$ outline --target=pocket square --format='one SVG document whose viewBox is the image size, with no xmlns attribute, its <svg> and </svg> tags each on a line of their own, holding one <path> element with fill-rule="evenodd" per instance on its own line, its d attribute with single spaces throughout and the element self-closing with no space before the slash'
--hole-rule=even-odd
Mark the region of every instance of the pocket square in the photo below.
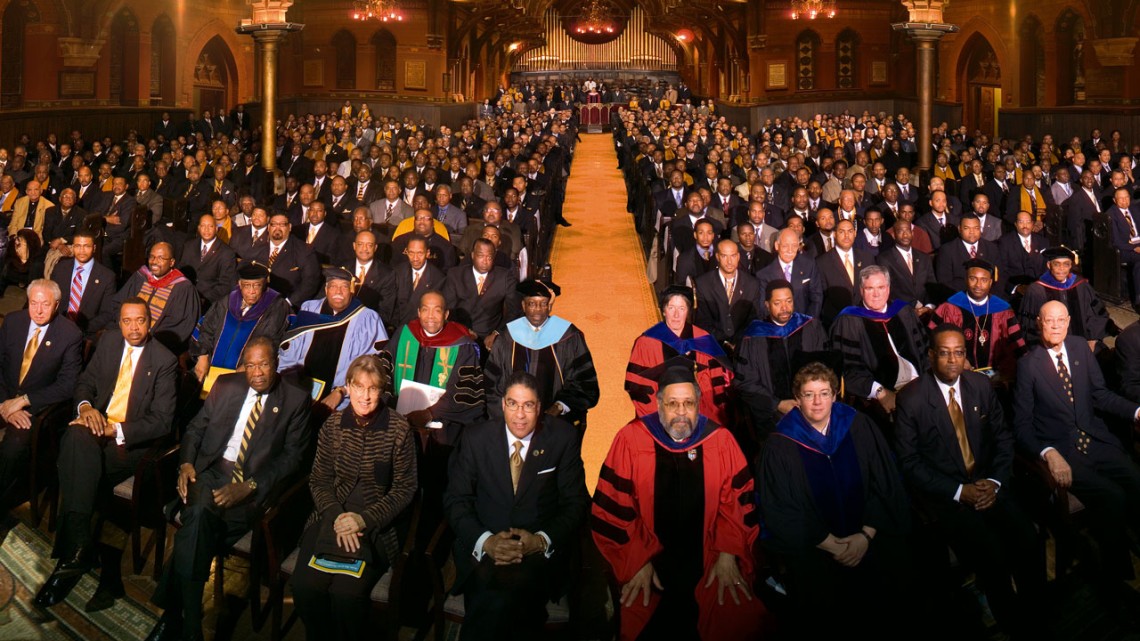
<svg viewBox="0 0 1140 641">
<path fill-rule="evenodd" d="M 801 284 L 805 284 L 809 282 L 810 282 L 811 278 L 807 278 L 802 280 Z"/>
<path fill-rule="evenodd" d="M 288 271 L 292 272 L 293 271 L 297 271 L 301 269 L 300 266 L 297 266 L 292 268 Z"/>
<path fill-rule="evenodd" d="M 552 467 L 538 472 L 537 474 L 540 475 L 552 472 L 556 469 L 556 467 Z"/>
</svg>

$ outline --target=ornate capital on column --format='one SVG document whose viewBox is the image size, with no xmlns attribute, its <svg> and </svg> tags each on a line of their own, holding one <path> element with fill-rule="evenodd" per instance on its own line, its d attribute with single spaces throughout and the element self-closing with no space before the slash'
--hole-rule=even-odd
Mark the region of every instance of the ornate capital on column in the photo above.
<svg viewBox="0 0 1140 641">
<path fill-rule="evenodd" d="M 1137 43 L 1140 39 L 1136 37 L 1122 37 L 1118 38 L 1108 38 L 1087 41 L 1093 46 L 1097 59 L 1102 66 L 1109 67 L 1119 67 L 1132 66 L 1135 62 L 1133 54 Z"/>
<path fill-rule="evenodd" d="M 891 25 L 892 30 L 906 32 L 914 41 L 937 41 L 947 34 L 959 32 L 960 27 L 956 25 L 938 22 L 937 23 L 917 22 L 908 22 L 904 23 L 895 23 Z"/>
<path fill-rule="evenodd" d="M 909 22 L 916 23 L 942 23 L 944 9 L 949 4 L 949 0 L 902 0 L 901 4 L 909 11 Z"/>
<path fill-rule="evenodd" d="M 749 51 L 755 51 L 762 50 L 766 48 L 768 37 L 765 33 L 758 35 L 750 35 L 747 40 Z"/>
<path fill-rule="evenodd" d="M 251 7 L 252 11 L 251 22 L 255 24 L 279 24 L 286 23 L 286 14 L 289 8 L 294 4 L 294 0 L 246 0 L 246 4 Z"/>
<path fill-rule="evenodd" d="M 93 68 L 97 64 L 102 49 L 105 43 L 105 39 L 87 39 L 75 37 L 61 37 L 57 39 L 64 67 L 83 68 Z"/>
</svg>

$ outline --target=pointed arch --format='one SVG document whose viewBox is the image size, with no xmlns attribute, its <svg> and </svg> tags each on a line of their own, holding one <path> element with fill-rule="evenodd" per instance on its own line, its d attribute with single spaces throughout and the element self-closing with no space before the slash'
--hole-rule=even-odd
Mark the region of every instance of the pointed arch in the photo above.
<svg viewBox="0 0 1140 641">
<path fill-rule="evenodd" d="M 836 41 L 836 87 L 840 89 L 853 89 L 859 87 L 859 70 L 857 53 L 860 47 L 861 38 L 852 28 L 846 28 L 838 34 Z"/>
<path fill-rule="evenodd" d="M 796 38 L 796 91 L 809 91 L 815 89 L 817 85 L 816 73 L 817 65 L 817 58 L 820 49 L 821 37 L 814 31 L 809 29 L 801 32 Z"/>
<path fill-rule="evenodd" d="M 155 19 L 151 29 L 151 43 L 150 62 L 151 68 L 150 92 L 151 104 L 171 105 L 175 104 L 176 94 L 175 83 L 176 79 L 177 61 L 176 32 L 172 21 L 166 14 L 162 14 Z"/>
<path fill-rule="evenodd" d="M 341 29 L 332 36 L 331 45 L 334 57 L 335 69 L 335 89 L 356 89 L 356 54 L 357 44 L 355 36 L 345 29 Z"/>
<path fill-rule="evenodd" d="M 1019 87 L 1020 103 L 1021 107 L 1044 106 L 1046 84 L 1044 28 L 1039 18 L 1031 14 L 1022 21 L 1019 31 L 1019 70 L 1020 76 Z"/>
</svg>

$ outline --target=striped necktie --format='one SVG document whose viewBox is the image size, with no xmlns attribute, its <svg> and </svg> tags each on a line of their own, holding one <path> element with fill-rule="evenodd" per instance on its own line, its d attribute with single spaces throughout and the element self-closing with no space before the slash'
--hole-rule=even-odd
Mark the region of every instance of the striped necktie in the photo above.
<svg viewBox="0 0 1140 641">
<path fill-rule="evenodd" d="M 247 455 L 249 442 L 260 416 L 262 409 L 262 394 L 255 394 L 255 403 L 251 410 L 246 422 L 244 431 L 233 473 L 232 481 L 235 483 L 240 483 L 244 482 L 244 477 L 243 468 Z"/>
<path fill-rule="evenodd" d="M 78 316 L 83 290 L 83 271 L 77 268 L 71 286 L 67 311 L 67 315 L 70 320 L 75 321 Z"/>
<path fill-rule="evenodd" d="M 29 370 L 40 343 L 39 339 L 41 331 L 41 327 L 36 327 L 24 351 L 20 369 L 18 381 L 21 385 Z"/>
</svg>

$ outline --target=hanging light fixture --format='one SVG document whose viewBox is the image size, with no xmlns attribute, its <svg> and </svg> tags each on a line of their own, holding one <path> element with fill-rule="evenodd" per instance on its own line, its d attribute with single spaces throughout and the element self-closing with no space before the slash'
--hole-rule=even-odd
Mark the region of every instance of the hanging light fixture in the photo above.
<svg viewBox="0 0 1140 641">
<path fill-rule="evenodd" d="M 583 8 L 581 16 L 574 30 L 580 34 L 613 34 L 615 30 L 615 22 L 610 5 L 602 0 L 589 0 Z"/>
<path fill-rule="evenodd" d="M 834 18 L 837 13 L 835 0 L 791 0 L 791 19 L 797 20 L 802 18 L 812 20 L 819 18 Z"/>
<path fill-rule="evenodd" d="M 398 0 L 354 0 L 352 16 L 354 20 L 362 21 L 372 19 L 377 19 L 383 22 L 398 22 L 404 20 L 404 16 L 399 6 Z"/>
</svg>

